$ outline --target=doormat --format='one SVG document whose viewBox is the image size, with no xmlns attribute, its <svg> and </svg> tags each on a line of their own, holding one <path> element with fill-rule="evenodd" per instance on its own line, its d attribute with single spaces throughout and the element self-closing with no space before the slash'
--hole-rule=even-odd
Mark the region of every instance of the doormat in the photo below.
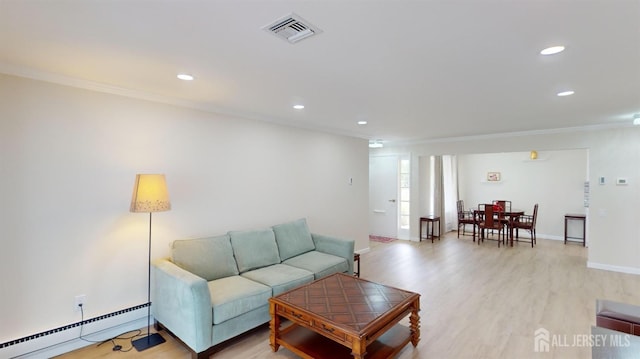
<svg viewBox="0 0 640 359">
<path fill-rule="evenodd" d="M 388 243 L 396 240 L 396 238 L 387 237 L 381 236 L 369 235 L 369 239 L 372 241 L 384 243 Z"/>
</svg>

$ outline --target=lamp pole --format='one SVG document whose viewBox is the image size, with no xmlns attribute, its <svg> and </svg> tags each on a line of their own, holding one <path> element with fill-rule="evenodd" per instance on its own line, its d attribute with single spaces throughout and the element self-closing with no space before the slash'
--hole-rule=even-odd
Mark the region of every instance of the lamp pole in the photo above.
<svg viewBox="0 0 640 359">
<path fill-rule="evenodd" d="M 170 204 L 164 175 L 137 175 L 131 205 L 130 212 L 149 212 L 149 218 L 148 256 L 147 301 L 147 335 L 131 342 L 137 351 L 143 351 L 166 341 L 159 333 L 150 333 L 151 323 L 151 301 L 150 297 L 151 291 L 151 256 L 152 214 L 153 212 L 170 210 Z"/>
</svg>

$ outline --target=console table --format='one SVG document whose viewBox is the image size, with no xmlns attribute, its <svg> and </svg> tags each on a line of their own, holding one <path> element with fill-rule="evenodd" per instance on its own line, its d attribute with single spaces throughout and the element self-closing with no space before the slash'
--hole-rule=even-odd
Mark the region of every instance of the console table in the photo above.
<svg viewBox="0 0 640 359">
<path fill-rule="evenodd" d="M 423 238 L 427 239 L 431 239 L 433 243 L 436 237 L 440 240 L 441 229 L 440 218 L 439 216 L 429 215 L 420 218 L 420 231 L 419 238 L 420 242 Z M 423 223 L 426 223 L 426 237 L 423 237 L 422 234 Z M 435 222 L 437 222 L 439 230 L 438 229 L 438 234 L 434 236 L 434 232 Z M 428 231 L 430 227 L 430 232 Z"/>
<path fill-rule="evenodd" d="M 578 239 L 582 241 L 583 246 L 586 246 L 586 215 L 582 214 L 565 214 L 564 219 L 564 243 L 567 244 L 568 239 Z M 572 237 L 568 236 L 568 232 L 567 228 L 568 222 L 571 220 L 582 221 L 582 237 Z"/>
</svg>

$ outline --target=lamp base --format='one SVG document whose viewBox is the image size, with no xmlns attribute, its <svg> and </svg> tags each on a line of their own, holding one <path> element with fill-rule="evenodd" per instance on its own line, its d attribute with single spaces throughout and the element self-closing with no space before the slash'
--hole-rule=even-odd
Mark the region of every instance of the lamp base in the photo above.
<svg viewBox="0 0 640 359">
<path fill-rule="evenodd" d="M 164 343 L 165 339 L 161 335 L 157 333 L 153 333 L 145 337 L 132 341 L 132 344 L 139 352 L 155 346 Z"/>
</svg>

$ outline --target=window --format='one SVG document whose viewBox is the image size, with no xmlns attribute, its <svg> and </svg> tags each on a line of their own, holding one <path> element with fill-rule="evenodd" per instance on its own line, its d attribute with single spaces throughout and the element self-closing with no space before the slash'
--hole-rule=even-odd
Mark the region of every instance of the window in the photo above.
<svg viewBox="0 0 640 359">
<path fill-rule="evenodd" d="M 400 186 L 399 191 L 400 195 L 399 218 L 400 230 L 408 230 L 410 227 L 410 161 L 407 159 L 401 159 L 400 161 L 399 182 Z"/>
</svg>

